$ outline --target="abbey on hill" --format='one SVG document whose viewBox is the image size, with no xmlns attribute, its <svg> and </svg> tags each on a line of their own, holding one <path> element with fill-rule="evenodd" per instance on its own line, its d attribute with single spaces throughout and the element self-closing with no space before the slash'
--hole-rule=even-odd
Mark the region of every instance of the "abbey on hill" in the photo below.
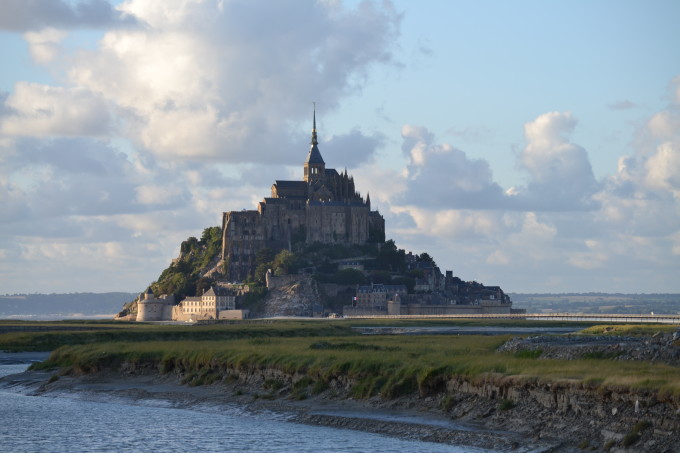
<svg viewBox="0 0 680 453">
<path fill-rule="evenodd" d="M 224 212 L 221 233 L 219 227 L 208 227 L 199 241 L 192 237 L 182 243 L 180 255 L 151 287 L 137 298 L 136 310 L 132 305 L 119 314 L 120 319 L 136 316 L 136 321 L 188 321 L 248 318 L 257 294 L 264 295 L 263 307 L 253 309 L 256 316 L 321 316 L 338 313 L 348 316 L 487 314 L 522 313 L 512 308 L 512 302 L 500 287 L 461 280 L 448 270 L 444 276 L 428 254 L 414 255 L 396 247 L 394 241 L 385 241 L 385 220 L 378 211 L 372 211 L 369 195 L 364 199 L 356 189 L 352 176 L 327 167 L 319 150 L 314 112 L 310 150 L 304 163 L 302 179 L 297 181 L 278 180 L 271 186 L 271 196 L 264 198 L 254 210 Z M 258 294 L 262 284 L 266 284 L 266 290 Z"/>
<path fill-rule="evenodd" d="M 293 242 L 355 245 L 370 242 L 385 242 L 385 220 L 378 211 L 371 211 L 370 196 L 365 199 L 356 191 L 353 178 L 346 171 L 339 173 L 335 169 L 327 168 L 318 147 L 315 115 L 314 111 L 311 147 L 304 165 L 304 177 L 298 181 L 277 180 L 271 187 L 271 196 L 263 199 L 258 205 L 257 210 L 248 210 L 224 212 L 222 226 L 223 235 L 222 252 L 225 275 L 229 281 L 242 281 L 255 271 L 257 252 L 265 248 L 274 250 L 290 249 Z"/>
</svg>

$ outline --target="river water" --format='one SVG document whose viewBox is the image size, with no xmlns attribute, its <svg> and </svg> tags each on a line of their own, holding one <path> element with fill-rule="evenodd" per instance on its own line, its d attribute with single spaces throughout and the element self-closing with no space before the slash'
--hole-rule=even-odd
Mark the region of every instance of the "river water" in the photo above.
<svg viewBox="0 0 680 453">
<path fill-rule="evenodd" d="M 435 452 L 461 453 L 466 452 L 491 453 L 486 450 L 424 442 L 408 441 L 357 431 L 305 425 L 287 422 L 285 416 L 274 414 L 250 414 L 236 408 L 206 407 L 191 410 L 172 408 L 170 402 L 157 401 L 133 402 L 127 400 L 95 401 L 62 397 L 24 395 L 18 388 L 0 388 L 0 452 L 46 452 L 61 453 L 84 452 L 262 452 L 273 453 L 306 452 Z M 27 368 L 28 364 L 0 364 L 0 377 L 22 372 Z"/>
</svg>

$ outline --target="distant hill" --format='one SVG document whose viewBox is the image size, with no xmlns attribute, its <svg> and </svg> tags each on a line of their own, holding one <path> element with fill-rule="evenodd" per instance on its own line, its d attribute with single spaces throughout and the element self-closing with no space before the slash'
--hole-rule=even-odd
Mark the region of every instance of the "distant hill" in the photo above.
<svg viewBox="0 0 680 453">
<path fill-rule="evenodd" d="M 0 296 L 0 319 L 12 319 L 45 320 L 75 318 L 87 318 L 106 317 L 111 318 L 115 314 L 119 312 L 122 305 L 136 297 L 137 293 L 115 292 L 108 293 L 80 293 L 58 294 L 17 294 Z"/>
<path fill-rule="evenodd" d="M 542 294 L 534 293 L 509 293 L 515 308 L 525 308 L 528 313 L 555 313 L 564 312 L 590 314 L 610 313 L 615 314 L 646 314 L 650 313 L 663 314 L 680 314 L 680 294 L 632 294 L 610 293 L 589 293 L 557 293 L 553 294 L 547 293 Z"/>
</svg>

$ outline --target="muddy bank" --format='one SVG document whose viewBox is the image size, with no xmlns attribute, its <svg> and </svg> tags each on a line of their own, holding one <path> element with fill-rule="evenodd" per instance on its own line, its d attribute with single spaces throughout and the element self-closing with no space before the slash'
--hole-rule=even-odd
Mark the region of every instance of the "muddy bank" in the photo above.
<svg viewBox="0 0 680 453">
<path fill-rule="evenodd" d="M 103 402 L 118 401 L 147 404 L 153 400 L 170 407 L 199 410 L 209 407 L 212 412 L 217 407 L 235 407 L 252 414 L 290 422 L 370 432 L 409 440 L 432 442 L 488 449 L 492 451 L 537 452 L 554 451 L 559 442 L 552 440 L 526 440 L 521 433 L 486 428 L 484 424 L 471 421 L 456 421 L 442 412 L 419 402 L 417 398 L 405 398 L 387 403 L 376 398 L 364 401 L 333 395 L 329 392 L 300 400 L 293 398 L 285 388 L 276 393 L 245 382 L 228 379 L 215 384 L 194 387 L 180 384 L 180 377 L 172 374 L 141 373 L 137 374 L 108 372 L 84 376 L 60 376 L 56 380 L 53 373 L 32 371 L 0 379 L 0 387 L 35 396 L 63 397 Z"/>
<path fill-rule="evenodd" d="M 104 401 L 114 397 L 132 400 L 163 400 L 176 407 L 193 409 L 207 404 L 236 406 L 250 412 L 274 412 L 293 422 L 365 431 L 407 439 L 485 448 L 497 451 L 542 452 L 608 451 L 680 452 L 680 410 L 675 402 L 648 393 L 604 392 L 566 383 L 550 385 L 496 378 L 472 381 L 459 376 L 449 379 L 424 394 L 416 393 L 393 399 L 372 398 L 361 400 L 351 398 L 352 379 L 338 375 L 326 388 L 315 390 L 308 376 L 287 374 L 277 369 L 250 367 L 231 370 L 208 385 L 185 385 L 187 376 L 177 369 L 163 375 L 158 372 L 159 364 L 136 364 L 126 363 L 117 370 L 102 371 L 84 376 L 59 375 L 55 372 L 29 372 L 0 379 L 0 386 L 35 395 L 100 399 Z"/>
</svg>

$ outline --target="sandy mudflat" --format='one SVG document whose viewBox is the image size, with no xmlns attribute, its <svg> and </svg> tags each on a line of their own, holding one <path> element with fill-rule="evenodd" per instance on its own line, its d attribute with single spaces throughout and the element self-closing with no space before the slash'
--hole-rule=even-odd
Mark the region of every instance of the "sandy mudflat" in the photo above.
<svg viewBox="0 0 680 453">
<path fill-rule="evenodd" d="M 222 406 L 231 410 L 235 408 L 253 415 L 261 414 L 290 422 L 365 431 L 405 439 L 484 448 L 497 451 L 530 452 L 555 451 L 556 443 L 543 440 L 530 440 L 518 433 L 488 429 L 478 423 L 454 421 L 441 412 L 428 409 L 426 404 L 419 404 L 417 399 L 406 399 L 387 402 L 377 399 L 359 401 L 349 398 L 332 398 L 324 394 L 298 401 L 284 395 L 273 395 L 265 391 L 235 383 L 191 387 L 179 384 L 177 376 L 152 374 L 128 376 L 117 374 L 101 374 L 78 377 L 62 376 L 50 382 L 51 372 L 27 372 L 0 379 L 0 387 L 30 395 L 73 398 L 103 402 L 114 400 L 134 404 L 160 404 L 164 406 L 195 410 L 215 410 Z"/>
</svg>

